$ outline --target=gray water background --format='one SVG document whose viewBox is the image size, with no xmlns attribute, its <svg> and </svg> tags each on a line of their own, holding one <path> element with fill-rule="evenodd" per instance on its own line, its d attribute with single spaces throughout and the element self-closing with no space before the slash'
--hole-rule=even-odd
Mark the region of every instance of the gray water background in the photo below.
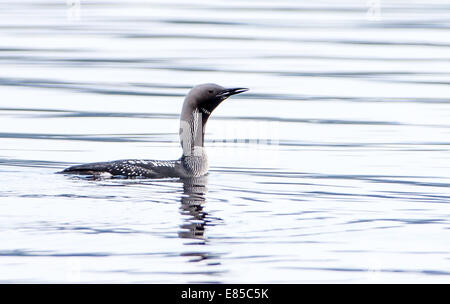
<svg viewBox="0 0 450 304">
<path fill-rule="evenodd" d="M 111 283 L 273 283 L 450 282 L 450 2 L 444 1 L 83 1 L 0 1 L 0 283 L 56 283 L 60 282 Z M 206 143 L 211 169 L 207 178 L 184 182 L 175 179 L 157 180 L 88 180 L 54 173 L 72 164 L 131 158 L 176 159 L 182 154 L 178 141 L 179 114 L 184 95 L 194 84 L 212 82 L 231 87 L 248 87 L 251 91 L 229 99 L 216 110 L 207 127 Z"/>
</svg>

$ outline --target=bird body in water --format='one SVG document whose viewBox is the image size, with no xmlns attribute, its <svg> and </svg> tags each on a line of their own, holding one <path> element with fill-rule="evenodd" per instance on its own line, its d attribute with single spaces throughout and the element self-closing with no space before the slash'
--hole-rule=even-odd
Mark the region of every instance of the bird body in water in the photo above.
<svg viewBox="0 0 450 304">
<path fill-rule="evenodd" d="M 213 110 L 223 101 L 232 95 L 238 94 L 249 90 L 245 88 L 236 88 L 228 89 L 215 84 L 201 84 L 192 88 L 186 96 L 184 101 L 180 118 L 180 142 L 184 153 L 180 159 L 167 161 L 163 160 L 129 159 L 105 162 L 99 162 L 76 165 L 65 169 L 58 173 L 69 174 L 76 174 L 109 177 L 142 178 L 153 178 L 176 177 L 184 178 L 189 177 L 197 177 L 205 175 L 208 171 L 208 161 L 204 146 L 205 125 Z"/>
</svg>

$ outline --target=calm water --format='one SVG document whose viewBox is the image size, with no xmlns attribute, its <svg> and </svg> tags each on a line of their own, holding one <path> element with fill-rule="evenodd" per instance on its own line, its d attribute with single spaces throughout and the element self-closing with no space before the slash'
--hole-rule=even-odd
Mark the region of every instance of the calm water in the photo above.
<svg viewBox="0 0 450 304">
<path fill-rule="evenodd" d="M 169 283 L 206 282 L 234 283 L 371 282 L 450 282 L 450 3 L 446 1 L 347 1 L 339 4 L 335 1 L 88 1 L 68 7 L 64 1 L 23 1 L 0 1 L 0 282 L 54 282 Z M 208 177 L 192 180 L 88 180 L 53 173 L 67 166 L 87 162 L 132 158 L 177 159 L 182 152 L 178 143 L 178 117 L 184 95 L 192 85 L 211 81 L 225 86 L 250 87 L 250 92 L 229 99 L 217 109 L 207 127 L 207 147 L 211 168 Z"/>
</svg>

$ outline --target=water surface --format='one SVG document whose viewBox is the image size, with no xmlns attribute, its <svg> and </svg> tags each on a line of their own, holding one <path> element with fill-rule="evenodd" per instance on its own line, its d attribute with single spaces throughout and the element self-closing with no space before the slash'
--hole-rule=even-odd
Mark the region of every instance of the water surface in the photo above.
<svg viewBox="0 0 450 304">
<path fill-rule="evenodd" d="M 0 1 L 0 283 L 82 282 L 89 283 L 284 283 L 323 282 L 351 283 L 370 282 L 450 282 L 450 17 L 450 4 L 446 1 L 381 1 L 379 7 L 355 0 L 338 4 L 333 1 L 306 2 L 298 1 L 111 1 L 81 2 L 81 7 L 69 7 L 60 1 Z M 178 141 L 179 114 L 184 96 L 192 85 L 210 82 L 232 87 L 250 87 L 250 92 L 227 99 L 215 112 L 207 125 L 206 144 L 211 168 L 208 177 L 190 180 L 92 180 L 53 174 L 72 164 L 130 158 L 176 159 L 182 154 Z"/>
</svg>

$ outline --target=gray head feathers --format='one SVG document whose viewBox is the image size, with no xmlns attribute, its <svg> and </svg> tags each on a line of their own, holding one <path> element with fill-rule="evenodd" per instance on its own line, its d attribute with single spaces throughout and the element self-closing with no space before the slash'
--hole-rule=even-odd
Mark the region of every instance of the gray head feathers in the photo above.
<svg viewBox="0 0 450 304">
<path fill-rule="evenodd" d="M 203 156 L 204 154 L 203 148 L 205 128 L 206 123 L 211 114 L 220 103 L 232 95 L 238 94 L 249 90 L 245 88 L 225 88 L 216 84 L 209 83 L 207 84 L 203 84 L 193 87 L 186 96 L 183 106 L 180 118 L 180 142 L 183 149 L 183 156 Z"/>
</svg>

